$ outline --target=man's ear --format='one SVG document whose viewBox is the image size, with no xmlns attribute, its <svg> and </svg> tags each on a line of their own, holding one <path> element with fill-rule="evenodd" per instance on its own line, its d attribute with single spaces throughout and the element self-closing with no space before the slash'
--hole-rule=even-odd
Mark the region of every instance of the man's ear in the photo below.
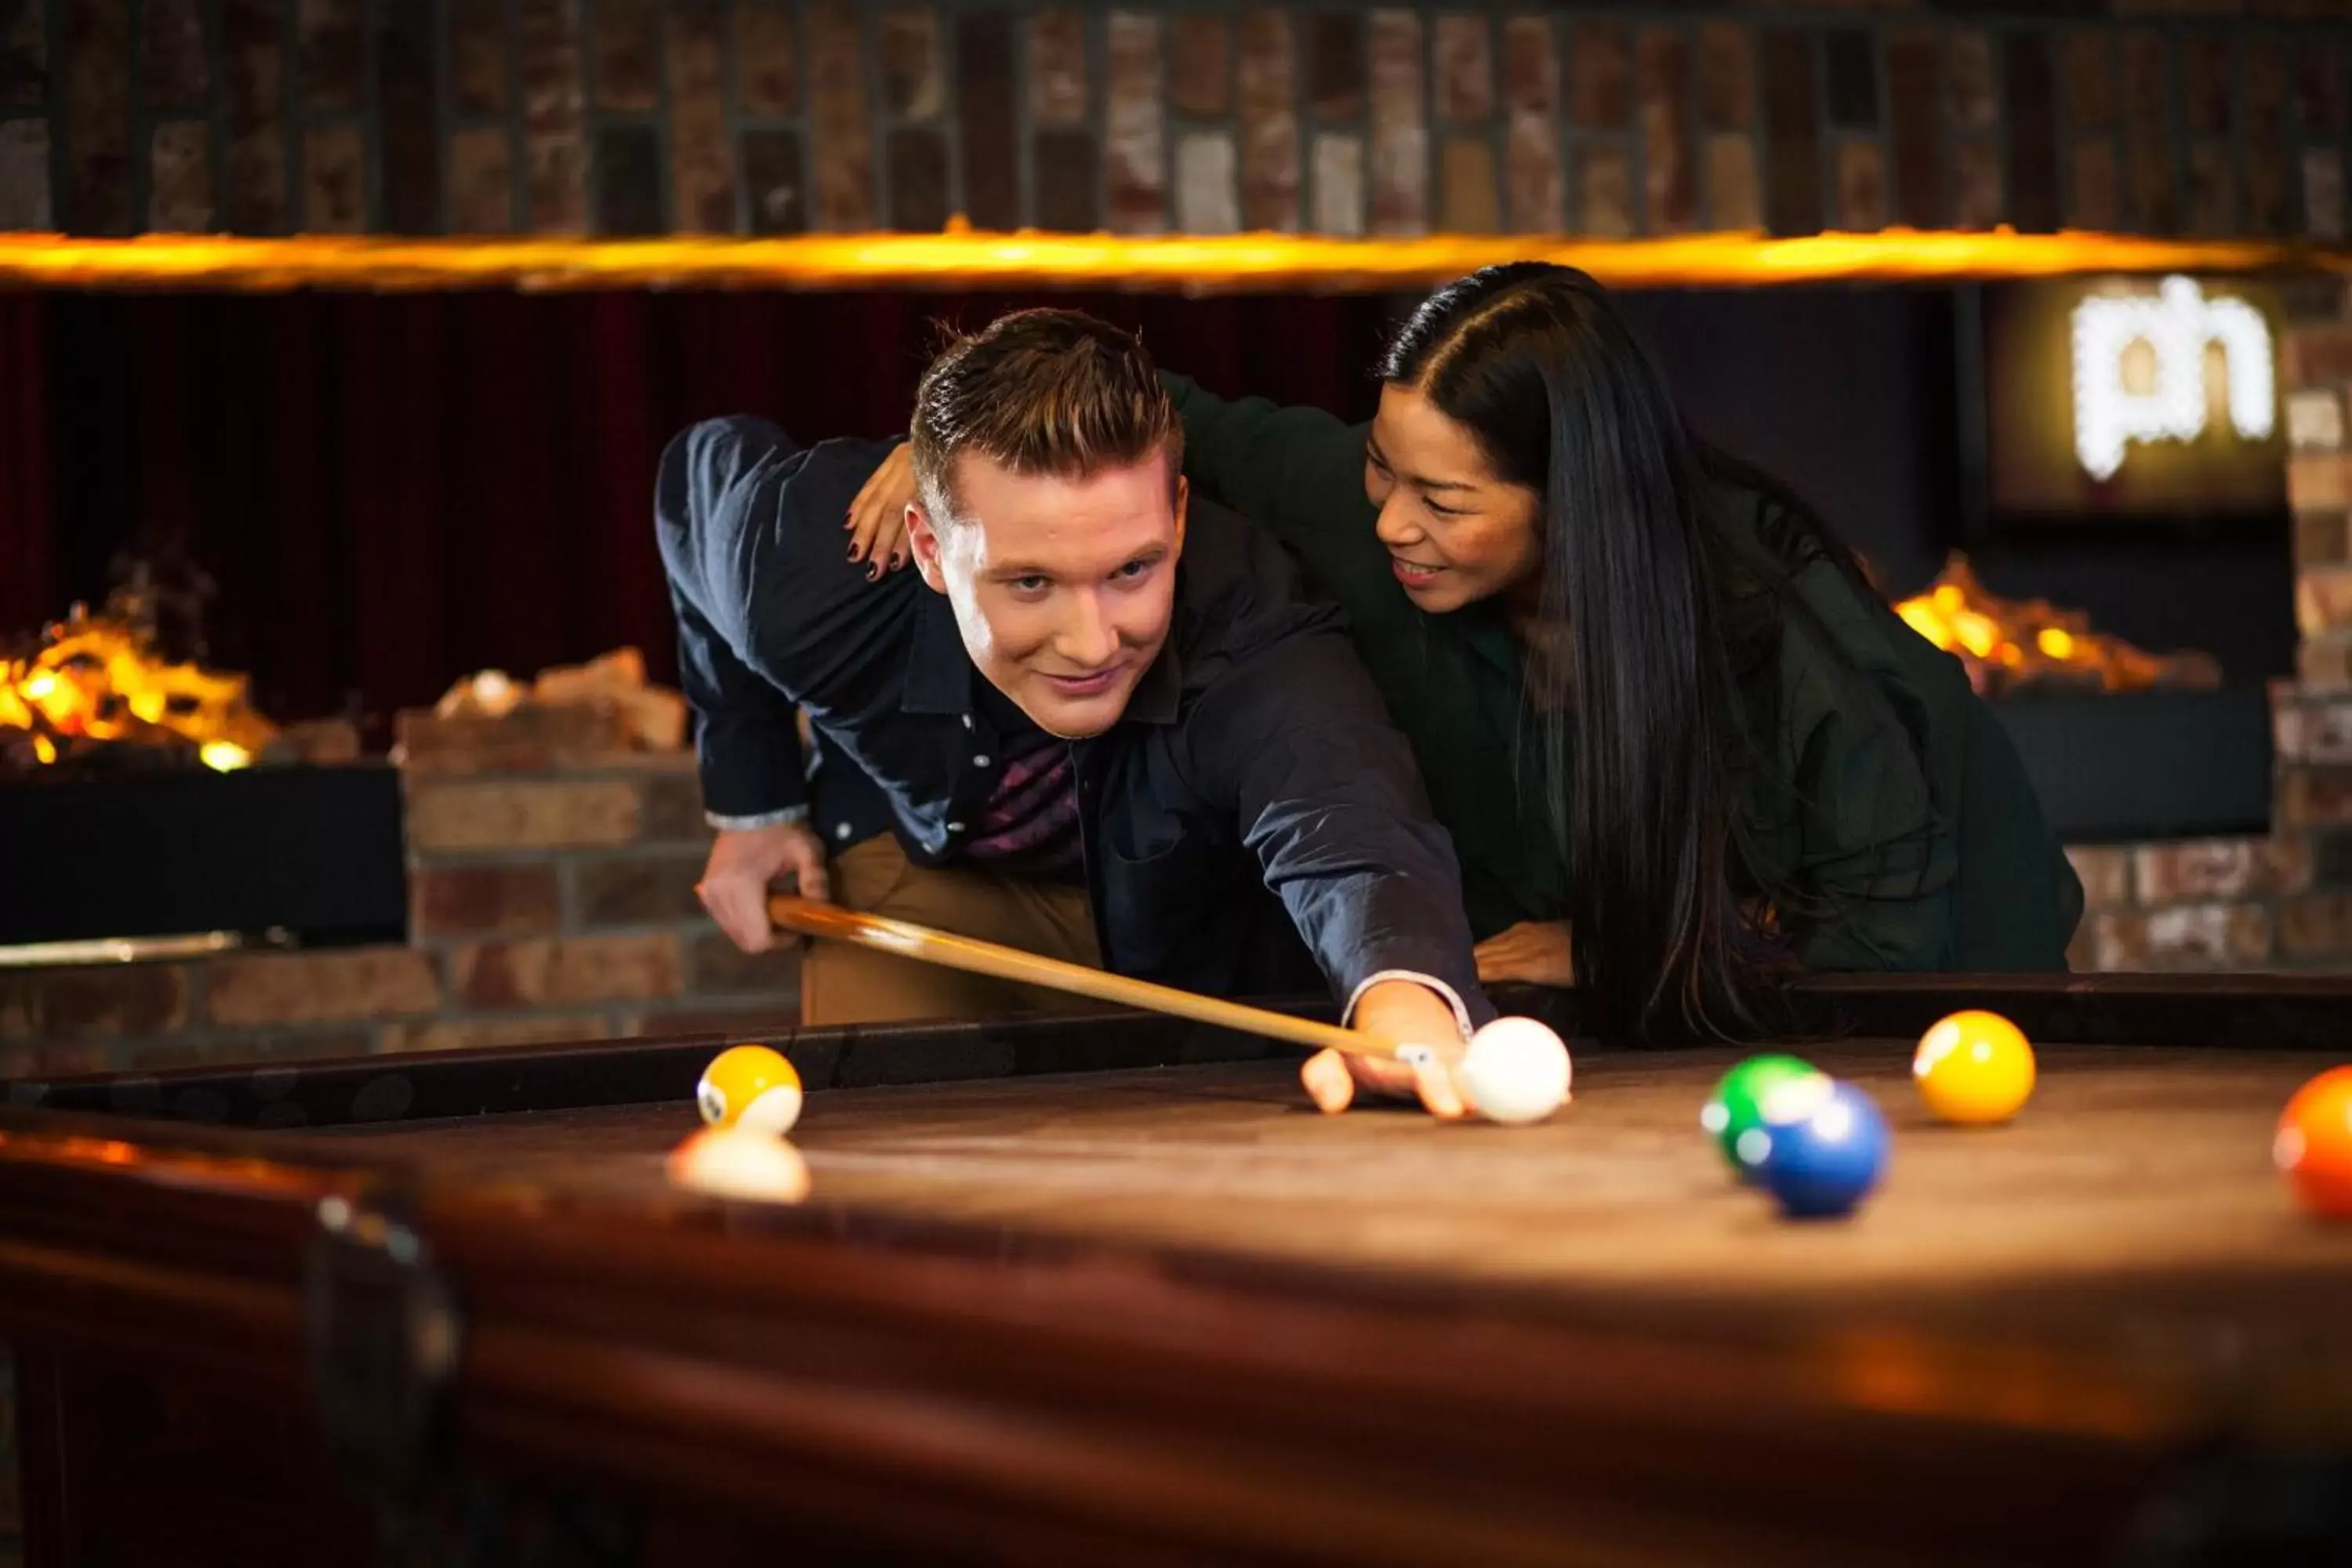
<svg viewBox="0 0 2352 1568">
<path fill-rule="evenodd" d="M 1174 491 L 1173 507 L 1176 553 L 1181 556 L 1185 540 L 1189 499 L 1189 480 L 1180 473 L 1177 479 Z"/>
<path fill-rule="evenodd" d="M 909 501 L 906 509 L 906 531 L 912 560 L 924 583 L 935 592 L 946 592 L 940 559 L 941 542 L 926 510 L 919 501 Z"/>
</svg>

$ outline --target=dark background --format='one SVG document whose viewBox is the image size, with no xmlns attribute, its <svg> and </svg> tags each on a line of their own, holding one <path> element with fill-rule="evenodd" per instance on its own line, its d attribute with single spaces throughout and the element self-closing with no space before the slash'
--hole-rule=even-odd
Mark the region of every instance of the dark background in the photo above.
<svg viewBox="0 0 2352 1568">
<path fill-rule="evenodd" d="M 520 674 L 635 642 L 666 677 L 673 641 L 646 500 L 662 442 L 688 421 L 720 413 L 761 412 L 805 438 L 897 429 L 940 319 L 973 323 L 1021 303 L 1074 303 L 1139 329 L 1160 361 L 1229 395 L 1249 391 L 1367 417 L 1377 395 L 1368 374 L 1385 328 L 1412 301 L 1358 296 L 1186 300 L 1162 296 L 505 292 L 482 294 L 218 296 L 53 293 L 0 296 L 0 634 L 30 629 L 76 598 L 99 599 L 125 552 L 162 553 L 176 542 L 221 585 L 207 625 L 213 662 L 252 671 L 264 711 L 289 720 L 352 708 L 379 721 L 396 707 L 430 701 L 460 673 L 494 665 Z M 1965 478 L 1969 458 L 1951 289 L 1822 288 L 1625 295 L 1699 430 L 1790 480 L 1867 557 L 1890 593 L 1916 590 L 1956 543 L 1967 543 L 1991 588 L 2081 605 L 2105 628 L 2155 647 L 2203 647 L 2240 682 L 2285 673 L 2292 666 L 2291 570 L 2284 526 L 2204 541 L 2154 528 L 2100 539 L 1980 539 Z"/>
</svg>

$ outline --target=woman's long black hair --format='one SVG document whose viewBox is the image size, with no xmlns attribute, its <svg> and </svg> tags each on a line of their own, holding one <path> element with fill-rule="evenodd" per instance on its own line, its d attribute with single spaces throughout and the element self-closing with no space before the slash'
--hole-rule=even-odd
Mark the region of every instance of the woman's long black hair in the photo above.
<svg viewBox="0 0 2352 1568">
<path fill-rule="evenodd" d="M 1708 452 L 1687 431 L 1663 378 L 1607 293 L 1584 272 L 1533 261 L 1483 268 L 1431 296 L 1399 331 L 1379 366 L 1383 380 L 1412 387 L 1475 436 L 1501 479 L 1532 489 L 1542 501 L 1539 621 L 1566 637 L 1566 700 L 1535 690 L 1550 824 L 1567 855 L 1572 953 L 1591 1026 L 1615 1036 L 1747 1036 L 1783 1023 L 1781 983 L 1790 967 L 1768 934 L 1775 912 L 1799 900 L 1764 881 L 1740 807 L 1739 780 L 1765 738 L 1748 736 L 1738 686 L 1778 649 L 1781 609 L 1792 599 L 1780 563 L 1731 549 L 1704 502 L 1710 478 L 1757 479 Z M 1800 507 L 1775 520 L 1806 536 L 1768 542 L 1791 570 L 1811 551 L 1853 564 Z"/>
</svg>

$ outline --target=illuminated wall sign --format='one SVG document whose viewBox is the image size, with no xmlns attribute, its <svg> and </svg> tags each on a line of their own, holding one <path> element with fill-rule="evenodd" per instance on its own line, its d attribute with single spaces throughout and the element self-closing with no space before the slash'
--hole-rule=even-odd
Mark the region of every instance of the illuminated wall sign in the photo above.
<svg viewBox="0 0 2352 1568">
<path fill-rule="evenodd" d="M 2226 370 L 2229 418 L 2241 438 L 2262 441 L 2272 434 L 2275 399 L 2272 341 L 2263 315 L 2242 299 L 2206 297 L 2190 278 L 2166 277 L 2156 296 L 2092 296 L 2080 300 L 2072 313 L 2074 448 L 2083 468 L 2099 481 L 2113 478 L 2124 461 L 2127 442 L 2193 441 L 2206 426 L 2208 404 L 2206 375 L 2208 344 L 2220 343 Z M 2137 345 L 2142 345 L 2138 376 L 2126 371 Z"/>
</svg>

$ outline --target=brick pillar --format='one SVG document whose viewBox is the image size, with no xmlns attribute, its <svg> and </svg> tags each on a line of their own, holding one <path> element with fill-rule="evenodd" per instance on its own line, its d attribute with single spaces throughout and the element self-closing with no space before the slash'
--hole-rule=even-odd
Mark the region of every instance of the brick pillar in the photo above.
<svg viewBox="0 0 2352 1568">
<path fill-rule="evenodd" d="M 2275 962 L 2283 968 L 2352 969 L 2352 448 L 2347 442 L 2347 392 L 2352 385 L 2352 292 L 2341 278 L 2306 279 L 2286 289 L 2292 314 L 2281 353 L 2282 389 L 2290 448 L 2288 489 L 2293 513 L 2299 679 L 2273 690 L 2278 775 L 2273 837 L 2306 869 L 2303 883 L 2277 905 Z"/>
<path fill-rule="evenodd" d="M 2288 490 L 2294 513 L 2300 685 L 2305 692 L 2352 691 L 2352 533 L 2347 533 L 2347 507 L 2352 507 L 2352 455 L 2346 447 L 2346 393 L 2352 381 L 2352 320 L 2347 320 L 2346 286 L 2332 279 L 2297 300 L 2303 310 L 2287 331 L 2280 357 L 2289 442 Z"/>
</svg>

